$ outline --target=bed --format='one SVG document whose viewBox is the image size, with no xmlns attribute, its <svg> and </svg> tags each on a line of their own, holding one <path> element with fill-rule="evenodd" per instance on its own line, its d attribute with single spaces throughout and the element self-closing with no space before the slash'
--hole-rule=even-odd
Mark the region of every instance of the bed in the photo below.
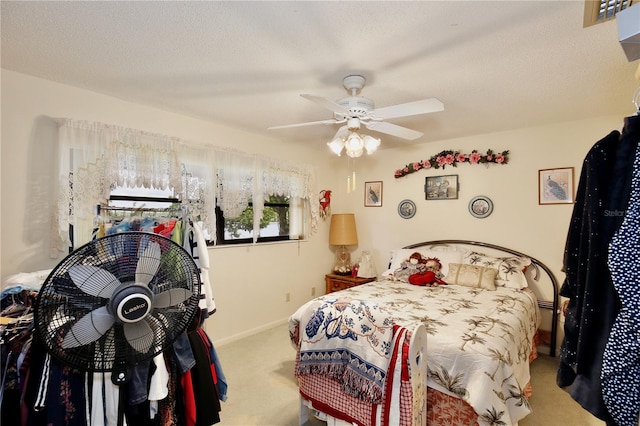
<svg viewBox="0 0 640 426">
<path fill-rule="evenodd" d="M 554 275 L 546 265 L 532 257 L 511 249 L 487 243 L 463 240 L 438 240 L 409 245 L 392 251 L 388 269 L 373 282 L 321 296 L 302 305 L 289 319 L 290 339 L 296 350 L 295 370 L 300 393 L 300 424 L 305 424 L 310 414 L 332 425 L 487 425 L 492 424 L 515 425 L 532 411 L 528 401 L 531 394 L 529 365 L 536 357 L 541 338 L 551 356 L 555 356 L 558 313 L 558 284 Z M 446 284 L 416 285 L 406 269 L 417 265 L 408 261 L 418 251 L 424 260 L 436 258 L 442 266 L 439 276 Z"/>
</svg>

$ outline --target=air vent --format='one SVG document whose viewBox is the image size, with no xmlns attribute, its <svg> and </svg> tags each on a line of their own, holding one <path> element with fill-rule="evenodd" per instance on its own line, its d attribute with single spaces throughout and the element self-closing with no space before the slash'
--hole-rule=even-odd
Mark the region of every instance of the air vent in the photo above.
<svg viewBox="0 0 640 426">
<path fill-rule="evenodd" d="M 585 0 L 584 15 L 584 21 L 583 26 L 586 27 L 611 20 L 615 18 L 616 13 L 629 7 L 634 4 L 639 2 L 639 0 Z"/>
</svg>

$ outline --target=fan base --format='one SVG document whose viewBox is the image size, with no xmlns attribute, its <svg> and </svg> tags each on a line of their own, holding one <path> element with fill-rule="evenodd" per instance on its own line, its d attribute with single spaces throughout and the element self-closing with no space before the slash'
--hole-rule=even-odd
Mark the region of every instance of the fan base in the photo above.
<svg viewBox="0 0 640 426">
<path fill-rule="evenodd" d="M 357 94 L 364 86 L 366 81 L 365 76 L 357 75 L 348 75 L 343 80 L 343 85 L 345 89 L 351 93 L 355 90 Z"/>
</svg>

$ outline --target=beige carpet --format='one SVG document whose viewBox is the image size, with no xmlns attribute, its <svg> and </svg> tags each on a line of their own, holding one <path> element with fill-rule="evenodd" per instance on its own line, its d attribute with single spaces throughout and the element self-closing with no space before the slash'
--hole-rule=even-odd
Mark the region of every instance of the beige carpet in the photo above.
<svg viewBox="0 0 640 426">
<path fill-rule="evenodd" d="M 298 426 L 299 404 L 297 386 L 293 372 L 295 352 L 289 341 L 287 326 L 282 325 L 263 332 L 216 348 L 229 386 L 227 402 L 222 402 L 221 425 L 246 426 Z M 531 402 L 534 412 L 518 424 L 521 426 L 600 426 L 605 424 L 584 410 L 565 392 L 557 387 L 555 380 L 557 359 L 542 355 L 532 365 L 532 381 L 534 392 Z M 304 426 L 321 426 L 325 423 L 313 418 Z"/>
</svg>

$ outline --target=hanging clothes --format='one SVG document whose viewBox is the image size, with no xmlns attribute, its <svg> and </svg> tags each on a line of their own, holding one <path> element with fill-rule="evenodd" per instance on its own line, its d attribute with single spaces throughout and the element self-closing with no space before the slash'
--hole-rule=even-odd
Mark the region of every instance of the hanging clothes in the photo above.
<svg viewBox="0 0 640 426">
<path fill-rule="evenodd" d="M 588 153 L 583 163 L 573 212 L 569 227 L 564 256 L 564 270 L 567 276 L 559 294 L 569 299 L 565 314 L 564 337 L 560 350 L 560 357 L 556 383 L 564 389 L 589 412 L 609 424 L 615 424 L 603 400 L 601 376 L 603 355 L 613 323 L 620 309 L 620 303 L 612 282 L 611 274 L 607 265 L 607 255 L 609 243 L 622 222 L 629 198 L 634 155 L 638 142 L 640 127 L 637 117 L 627 117 L 622 133 L 614 131 L 596 143 Z"/>
<path fill-rule="evenodd" d="M 621 302 L 621 308 L 615 320 L 604 352 L 602 376 L 604 402 L 617 426 L 637 426 L 640 413 L 640 305 L 640 270 L 638 266 L 640 262 L 640 151 L 636 149 L 629 205 L 624 214 L 624 220 L 612 240 L 609 249 L 609 266 L 613 279 L 613 284 Z"/>
<path fill-rule="evenodd" d="M 202 318 L 203 320 L 216 312 L 216 306 L 211 285 L 210 274 L 210 263 L 209 256 L 203 230 L 196 222 L 189 220 L 184 226 L 184 243 L 183 247 L 192 257 L 200 270 L 201 276 L 201 290 L 202 298 L 199 304 L 203 314 Z"/>
</svg>

